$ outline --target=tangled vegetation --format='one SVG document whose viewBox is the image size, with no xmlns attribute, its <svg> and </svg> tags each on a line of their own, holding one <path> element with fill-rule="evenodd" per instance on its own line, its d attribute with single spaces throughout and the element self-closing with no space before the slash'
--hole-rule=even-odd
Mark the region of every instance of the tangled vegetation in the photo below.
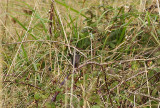
<svg viewBox="0 0 160 108">
<path fill-rule="evenodd" d="M 12 0 L 8 3 L 4 3 L 5 6 L 3 7 L 6 11 L 1 17 L 3 29 L 2 42 L 4 63 L 3 64 L 3 97 L 4 102 L 3 106 L 7 108 L 12 106 L 18 108 L 22 107 L 26 108 L 43 107 L 49 108 L 62 107 L 68 108 L 69 107 L 75 108 L 79 107 L 90 108 L 109 108 L 113 107 L 118 108 L 131 108 L 135 107 L 140 108 L 149 108 L 147 107 L 157 108 L 160 104 L 160 34 L 159 15 L 157 11 L 157 3 L 146 2 L 146 7 L 140 11 L 140 8 L 136 7 L 139 2 L 114 6 L 109 3 L 102 0 L 101 3 L 97 2 L 93 5 L 87 7 L 89 1 L 77 1 L 77 8 L 64 0 L 47 1 L 47 0 L 31 1 Z M 76 58 L 76 54 L 79 55 L 75 65 L 73 65 Z M 79 5 L 81 5 L 81 9 L 77 9 Z M 76 2 L 73 0 L 73 4 Z"/>
</svg>

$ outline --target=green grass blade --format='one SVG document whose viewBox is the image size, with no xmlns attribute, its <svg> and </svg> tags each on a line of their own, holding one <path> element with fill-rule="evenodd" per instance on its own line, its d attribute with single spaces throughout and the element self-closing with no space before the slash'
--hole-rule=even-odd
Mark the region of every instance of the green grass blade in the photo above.
<svg viewBox="0 0 160 108">
<path fill-rule="evenodd" d="M 160 47 L 160 42 L 158 38 L 155 36 L 153 32 L 151 32 L 151 34 L 154 38 Z"/>
<path fill-rule="evenodd" d="M 69 6 L 68 5 L 57 0 L 55 0 L 55 2 L 65 7 L 70 9 L 72 11 L 78 14 L 79 14 L 84 17 L 87 18 L 87 16 L 86 16 L 77 10 Z"/>
<path fill-rule="evenodd" d="M 26 61 L 27 63 L 29 61 L 27 51 L 25 49 L 23 43 L 21 46 L 24 58 Z M 19 34 L 18 33 L 16 29 L 16 33 L 18 37 L 20 42 L 22 41 Z M 25 35 L 21 36 L 24 37 L 24 36 Z"/>
<path fill-rule="evenodd" d="M 27 28 L 16 18 L 11 15 L 10 16 L 23 28 L 26 32 L 27 30 Z M 31 32 L 32 29 L 30 29 L 29 28 L 28 33 L 30 33 L 30 35 L 35 39 L 37 40 L 36 36 L 35 36 L 31 33 L 29 32 Z"/>
</svg>

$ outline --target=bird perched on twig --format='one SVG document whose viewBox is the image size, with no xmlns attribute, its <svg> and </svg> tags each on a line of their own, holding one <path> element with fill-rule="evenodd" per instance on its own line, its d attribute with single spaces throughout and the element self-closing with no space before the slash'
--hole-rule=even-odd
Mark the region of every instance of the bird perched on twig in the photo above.
<svg viewBox="0 0 160 108">
<path fill-rule="evenodd" d="M 74 55 L 70 54 L 69 55 L 71 58 L 71 60 L 72 66 L 74 62 L 74 68 L 77 68 L 79 64 L 80 60 L 80 55 L 77 53 L 75 53 L 75 58 Z M 56 101 L 57 95 L 61 92 L 57 91 L 53 96 L 51 101 L 53 102 Z M 65 78 L 63 81 L 63 82 L 60 83 L 60 86 L 63 86 L 64 85 L 66 80 L 68 80 L 68 78 L 71 74 L 70 72 Z"/>
<path fill-rule="evenodd" d="M 74 53 L 73 55 L 71 54 L 68 55 L 71 57 L 71 61 L 72 65 L 74 65 L 74 68 L 77 68 L 79 65 L 80 59 L 80 55 L 77 53 L 75 53 L 75 61 L 74 58 Z M 73 64 L 73 63 L 74 63 L 75 64 Z"/>
</svg>

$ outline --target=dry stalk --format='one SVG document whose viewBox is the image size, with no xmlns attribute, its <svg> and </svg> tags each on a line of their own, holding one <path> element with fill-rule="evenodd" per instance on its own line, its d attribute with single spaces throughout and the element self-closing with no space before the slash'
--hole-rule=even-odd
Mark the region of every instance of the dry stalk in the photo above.
<svg viewBox="0 0 160 108">
<path fill-rule="evenodd" d="M 3 85 L 2 81 L 3 83 L 3 70 L 2 65 L 3 61 L 2 57 L 2 53 L 3 49 L 2 51 L 1 39 L 0 41 L 0 108 L 2 108 L 3 102 L 2 98 L 3 92 L 2 85 Z"/>
<path fill-rule="evenodd" d="M 49 24 L 49 28 L 50 38 L 52 37 L 52 33 L 53 21 L 54 11 L 53 13 L 54 9 L 53 0 L 51 4 L 50 15 L 49 20 L 50 20 Z"/>
<path fill-rule="evenodd" d="M 3 49 L 2 51 L 2 38 L 0 38 L 0 108 L 4 107 L 3 106 L 3 98 L 2 100 L 3 92 L 3 86 L 2 88 L 3 84 L 3 70 L 2 63 L 3 65 L 2 53 Z M 0 24 L 0 37 L 2 37 L 2 34 L 6 34 L 1 32 L 3 31 L 2 28 L 3 30 L 2 25 L 3 24 Z M 2 10 L 0 7 L 0 14 L 2 14 Z M 8 4 L 8 0 L 7 1 L 7 6 Z M 0 3 L 2 2 L 1 0 Z M 5 0 L 5 1 L 6 1 L 7 0 Z M 8 9 L 8 6 L 7 7 Z M 7 18 L 7 15 L 6 16 Z"/>
<path fill-rule="evenodd" d="M 127 92 L 131 94 L 138 95 L 150 98 L 150 99 L 160 102 L 160 99 L 158 98 L 153 97 L 149 95 L 144 94 L 135 92 L 127 91 Z"/>
<path fill-rule="evenodd" d="M 60 13 L 57 7 L 56 6 L 55 1 L 54 3 L 55 11 L 56 11 L 60 21 L 63 31 L 65 38 L 66 41 L 68 46 L 69 53 L 71 54 L 70 44 L 69 43 L 66 32 L 64 26 L 63 22 L 62 21 Z"/>
</svg>

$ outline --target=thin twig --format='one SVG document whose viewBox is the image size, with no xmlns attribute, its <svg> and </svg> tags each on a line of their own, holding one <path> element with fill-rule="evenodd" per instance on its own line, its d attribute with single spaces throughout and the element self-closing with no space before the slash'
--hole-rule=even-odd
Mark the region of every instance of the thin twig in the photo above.
<svg viewBox="0 0 160 108">
<path fill-rule="evenodd" d="M 148 94 L 150 97 L 150 91 L 149 87 L 150 89 L 149 85 L 148 74 L 147 66 L 145 62 L 144 63 L 146 76 L 147 82 L 146 80 L 147 84 Z M 150 107 L 151 108 L 151 102 L 149 97 L 149 101 Z"/>
<path fill-rule="evenodd" d="M 107 65 L 115 63 L 123 64 L 123 63 L 135 61 L 146 61 L 155 60 L 160 58 L 160 55 L 152 58 L 144 59 L 133 59 L 125 60 L 113 61 L 101 63 L 95 62 L 86 62 L 80 65 L 78 68 L 79 69 L 87 65 L 92 64 L 99 65 L 100 66 Z"/>
<path fill-rule="evenodd" d="M 110 103 L 111 101 L 111 105 L 113 108 L 113 103 L 110 92 L 108 85 L 107 78 L 105 71 L 102 66 L 103 74 L 104 72 L 105 83 L 107 91 L 109 97 Z"/>
<path fill-rule="evenodd" d="M 2 46 L 5 46 L 15 44 L 19 44 L 33 42 L 43 42 L 47 44 L 50 43 L 58 43 L 69 47 L 74 49 L 86 58 L 88 57 L 82 52 L 74 46 L 66 44 L 63 42 L 56 41 L 46 40 L 25 40 L 27 41 L 18 42 L 10 43 L 2 44 Z"/>
<path fill-rule="evenodd" d="M 15 83 L 25 85 L 36 88 L 36 89 L 43 90 L 41 88 L 28 83 L 23 82 L 19 82 L 7 80 L 2 82 L 5 83 L 9 83 L 7 82 L 11 83 Z"/>
<path fill-rule="evenodd" d="M 160 102 L 160 98 L 156 98 L 145 94 L 135 92 L 127 91 L 125 91 L 131 94 L 144 96 L 154 100 Z"/>
<path fill-rule="evenodd" d="M 159 73 L 160 75 L 160 72 L 157 72 L 157 73 L 153 75 L 153 76 L 148 79 L 148 81 L 149 81 L 155 77 L 156 75 L 157 77 Z M 144 82 L 144 83 L 139 86 L 139 87 L 134 90 L 135 91 L 136 91 L 147 83 L 147 81 Z M 145 73 L 145 72 L 144 71 L 144 73 Z"/>
</svg>

